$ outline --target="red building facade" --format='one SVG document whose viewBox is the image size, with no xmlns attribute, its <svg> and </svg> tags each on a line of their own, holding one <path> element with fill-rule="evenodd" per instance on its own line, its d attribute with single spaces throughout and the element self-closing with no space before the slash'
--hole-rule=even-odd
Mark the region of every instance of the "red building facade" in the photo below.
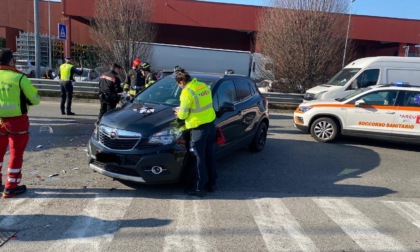
<svg viewBox="0 0 420 252">
<path fill-rule="evenodd" d="M 151 21 L 158 26 L 158 33 L 155 42 L 162 43 L 177 44 L 217 48 L 255 51 L 255 36 L 258 30 L 258 17 L 264 7 L 205 2 L 189 0 L 153 0 L 153 13 Z M 414 20 L 352 15 L 349 38 L 356 42 L 358 57 L 385 55 L 395 55 L 404 56 L 408 47 L 410 53 L 419 53 L 415 45 L 420 44 L 420 20 Z M 40 32 L 48 35 L 48 6 L 50 6 L 51 34 L 57 36 L 57 27 L 59 22 L 68 25 L 68 41 L 80 44 L 94 44 L 89 35 L 89 24 L 93 17 L 95 0 L 62 0 L 62 3 L 39 1 L 40 7 Z M 15 38 L 19 31 L 33 32 L 33 0 L 0 0 L 3 12 L 0 16 L 0 36 L 7 39 L 7 47 L 15 48 Z M 348 17 L 346 14 L 343 18 L 343 23 L 347 25 Z"/>
</svg>

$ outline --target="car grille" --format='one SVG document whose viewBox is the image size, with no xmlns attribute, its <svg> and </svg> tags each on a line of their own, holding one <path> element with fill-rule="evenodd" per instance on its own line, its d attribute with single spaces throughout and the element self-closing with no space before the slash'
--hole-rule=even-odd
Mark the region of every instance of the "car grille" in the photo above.
<svg viewBox="0 0 420 252">
<path fill-rule="evenodd" d="M 121 150 L 130 150 L 134 148 L 138 143 L 141 139 L 141 133 L 132 132 L 121 130 L 116 129 L 102 125 L 99 128 L 99 142 L 106 147 L 110 149 Z"/>
<path fill-rule="evenodd" d="M 97 161 L 94 161 L 91 163 L 107 171 L 115 173 L 124 175 L 140 177 L 140 176 L 136 171 L 132 169 L 124 168 L 112 165 L 102 163 Z"/>
</svg>

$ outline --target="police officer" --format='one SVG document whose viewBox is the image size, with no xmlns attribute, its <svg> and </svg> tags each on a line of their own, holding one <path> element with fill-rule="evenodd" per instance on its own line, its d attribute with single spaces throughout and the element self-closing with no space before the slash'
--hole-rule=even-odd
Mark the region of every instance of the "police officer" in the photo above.
<svg viewBox="0 0 420 252">
<path fill-rule="evenodd" d="M 201 197 L 204 196 L 204 188 L 211 192 L 214 191 L 217 176 L 215 158 L 215 150 L 216 128 L 214 122 L 216 115 L 212 103 L 212 96 L 210 88 L 205 83 L 199 82 L 195 77 L 193 80 L 187 72 L 179 72 L 176 76 L 176 83 L 183 89 L 180 96 L 180 108 L 174 112 L 180 120 L 185 120 L 185 127 L 190 130 L 190 150 L 196 161 L 193 168 L 193 187 L 185 192 L 188 194 Z"/>
<path fill-rule="evenodd" d="M 4 198 L 9 198 L 26 191 L 26 185 L 18 185 L 21 181 L 22 176 L 21 172 L 23 160 L 23 154 L 29 139 L 29 120 L 27 114 L 30 105 L 36 105 L 40 103 L 40 98 L 37 91 L 25 74 L 22 73 L 15 68 L 15 60 L 12 51 L 6 47 L 0 50 L 0 188 L 2 185 L 2 176 L 1 172 L 4 158 L 8 145 L 10 149 L 10 156 L 8 166 L 8 176 L 2 196 Z"/>
<path fill-rule="evenodd" d="M 72 101 L 73 93 L 73 88 L 74 74 L 82 75 L 83 71 L 83 66 L 79 71 L 73 64 L 73 57 L 65 57 L 65 63 L 60 66 L 58 75 L 60 80 L 61 92 L 61 102 L 60 107 L 62 115 L 76 115 L 71 110 Z"/>
<path fill-rule="evenodd" d="M 126 76 L 124 87 L 124 91 L 130 93 L 130 95 L 135 95 L 139 90 L 144 89 L 145 85 L 145 79 L 141 71 L 141 60 L 137 58 L 133 61 L 132 69 L 129 70 Z"/>
<path fill-rule="evenodd" d="M 150 65 L 146 62 L 142 62 L 140 67 L 143 75 L 145 79 L 145 87 L 147 87 L 154 83 L 156 80 L 156 78 L 153 73 L 151 73 Z"/>
<path fill-rule="evenodd" d="M 118 63 L 113 63 L 111 67 L 109 72 L 104 73 L 100 76 L 99 85 L 100 108 L 99 119 L 108 111 L 115 108 L 118 102 L 118 92 L 122 92 L 121 81 L 119 77 L 119 74 L 121 67 Z"/>
</svg>

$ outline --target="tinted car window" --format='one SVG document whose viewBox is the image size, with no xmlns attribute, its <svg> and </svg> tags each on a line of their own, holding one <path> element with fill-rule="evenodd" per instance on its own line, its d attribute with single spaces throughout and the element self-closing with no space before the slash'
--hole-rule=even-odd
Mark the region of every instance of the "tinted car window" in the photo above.
<svg viewBox="0 0 420 252">
<path fill-rule="evenodd" d="M 242 79 L 237 79 L 236 81 L 235 79 L 235 84 L 237 95 L 237 101 L 240 102 L 250 97 L 251 96 L 251 92 L 249 83 L 246 81 Z"/>
<path fill-rule="evenodd" d="M 237 99 L 236 100 L 236 95 L 235 88 L 234 84 L 232 80 L 228 80 L 226 81 L 225 81 L 220 84 L 216 94 L 217 96 L 217 102 L 215 105 L 216 108 L 223 104 L 224 102 L 235 103 Z"/>
<path fill-rule="evenodd" d="M 364 101 L 366 105 L 382 105 L 391 106 L 395 105 L 396 99 L 398 92 L 397 90 L 385 90 L 381 91 L 373 92 L 359 98 L 358 99 L 358 100 L 362 100 Z"/>
<path fill-rule="evenodd" d="M 419 107 L 420 107 L 420 92 L 412 91 L 407 91 L 403 93 L 405 94 L 404 95 L 402 101 L 402 106 Z"/>
</svg>

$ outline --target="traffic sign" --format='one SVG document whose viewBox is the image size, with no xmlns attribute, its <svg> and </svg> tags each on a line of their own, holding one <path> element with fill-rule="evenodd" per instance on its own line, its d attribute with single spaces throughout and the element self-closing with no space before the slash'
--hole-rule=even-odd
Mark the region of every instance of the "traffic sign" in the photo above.
<svg viewBox="0 0 420 252">
<path fill-rule="evenodd" d="M 67 38 L 67 26 L 64 24 L 58 24 L 58 29 L 59 39 L 61 39 L 66 40 Z"/>
</svg>

